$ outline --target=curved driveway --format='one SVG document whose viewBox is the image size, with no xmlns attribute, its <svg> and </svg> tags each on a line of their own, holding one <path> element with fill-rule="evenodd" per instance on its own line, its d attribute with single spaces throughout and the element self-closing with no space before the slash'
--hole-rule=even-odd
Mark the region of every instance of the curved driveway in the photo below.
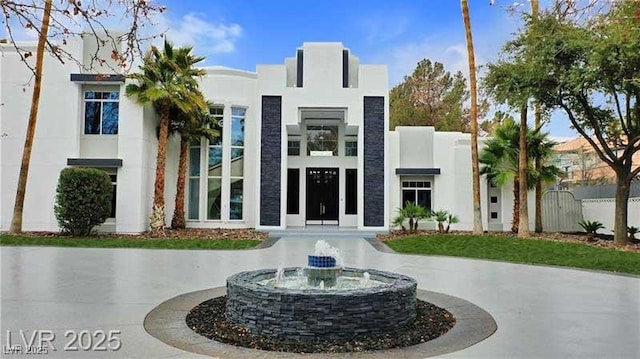
<svg viewBox="0 0 640 359">
<path fill-rule="evenodd" d="M 164 344 L 147 334 L 142 325 L 145 315 L 161 302 L 183 293 L 225 285 L 225 278 L 234 272 L 279 266 L 304 266 L 317 238 L 307 235 L 281 239 L 272 248 L 241 251 L 147 250 L 143 249 L 89 249 L 38 247 L 0 247 L 1 271 L 1 340 L 4 348 L 8 329 L 12 334 L 12 345 L 20 344 L 20 329 L 30 335 L 35 330 L 51 330 L 55 335 L 56 351 L 40 357 L 143 358 L 188 358 L 196 356 Z M 421 289 L 448 294 L 468 300 L 488 311 L 498 323 L 498 332 L 484 341 L 464 350 L 443 356 L 452 358 L 640 358 L 640 278 L 549 267 L 523 265 L 446 257 L 412 256 L 378 252 L 362 238 L 336 235 L 326 240 L 341 249 L 347 266 L 395 271 L 415 277 Z M 120 330 L 121 350 L 106 352 L 68 352 L 62 348 L 70 339 L 63 336 L 67 330 L 75 331 Z M 258 357 L 270 357 L 269 353 L 261 352 Z"/>
</svg>

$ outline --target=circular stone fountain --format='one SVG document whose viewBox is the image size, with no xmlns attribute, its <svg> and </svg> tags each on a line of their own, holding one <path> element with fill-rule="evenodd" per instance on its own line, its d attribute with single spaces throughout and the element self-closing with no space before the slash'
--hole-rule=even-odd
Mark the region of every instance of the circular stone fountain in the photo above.
<svg viewBox="0 0 640 359">
<path fill-rule="evenodd" d="M 362 335 L 376 335 L 396 332 L 411 323 L 416 318 L 416 281 L 409 277 L 393 273 L 374 270 L 365 271 L 360 269 L 342 267 L 342 260 L 338 250 L 324 241 L 317 241 L 313 255 L 308 255 L 308 268 L 269 269 L 239 273 L 227 278 L 226 316 L 230 322 L 248 329 L 255 335 L 285 339 L 337 339 Z"/>
<path fill-rule="evenodd" d="M 288 287 L 275 287 L 271 281 L 275 278 L 277 270 L 262 270 L 238 273 L 227 280 L 227 301 L 226 310 L 227 318 L 233 323 L 249 329 L 252 333 L 264 336 L 291 339 L 332 339 L 347 338 L 362 334 L 382 334 L 395 332 L 411 323 L 416 317 L 416 281 L 409 277 L 393 273 L 374 270 L 368 270 L 372 286 L 346 289 L 339 286 L 329 288 L 295 289 Z M 364 270 L 350 268 L 342 268 L 342 275 L 336 279 L 336 283 L 346 286 L 364 281 Z M 291 282 L 299 282 L 299 270 L 295 268 L 288 268 L 283 271 L 285 282 L 288 276 Z"/>
</svg>

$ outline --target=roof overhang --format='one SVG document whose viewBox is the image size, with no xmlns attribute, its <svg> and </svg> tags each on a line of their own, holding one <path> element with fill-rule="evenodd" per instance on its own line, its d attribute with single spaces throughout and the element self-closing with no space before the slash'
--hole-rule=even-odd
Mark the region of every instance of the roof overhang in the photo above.
<svg viewBox="0 0 640 359">
<path fill-rule="evenodd" d="M 76 73 L 70 74 L 70 79 L 72 82 L 83 83 L 88 83 L 119 84 L 125 82 L 125 76 L 121 74 L 98 74 Z"/>
<path fill-rule="evenodd" d="M 441 173 L 441 169 L 439 168 L 396 168 L 396 175 L 419 175 L 423 176 L 428 175 L 440 175 Z"/>
<path fill-rule="evenodd" d="M 71 166 L 94 167 L 111 168 L 118 167 L 122 167 L 123 161 L 122 159 L 108 158 L 67 158 L 67 165 Z"/>
</svg>

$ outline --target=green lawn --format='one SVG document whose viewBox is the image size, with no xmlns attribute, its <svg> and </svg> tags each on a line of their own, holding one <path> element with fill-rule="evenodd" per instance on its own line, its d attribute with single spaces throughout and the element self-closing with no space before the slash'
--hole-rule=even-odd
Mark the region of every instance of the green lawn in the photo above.
<svg viewBox="0 0 640 359">
<path fill-rule="evenodd" d="M 174 238 L 160 239 L 154 239 L 123 237 L 51 237 L 13 236 L 12 235 L 0 235 L 0 246 L 47 246 L 70 247 L 105 248 L 137 248 L 160 249 L 245 249 L 252 248 L 258 245 L 261 241 L 255 240 L 204 239 L 178 239 Z"/>
<path fill-rule="evenodd" d="M 545 264 L 636 274 L 640 274 L 640 253 L 593 247 L 582 244 L 530 239 L 521 239 L 509 237 L 485 235 L 481 236 L 465 235 L 429 235 L 427 236 L 414 236 L 391 240 L 384 242 L 391 248 L 400 253 L 442 255 L 494 260 L 532 264 Z"/>
</svg>

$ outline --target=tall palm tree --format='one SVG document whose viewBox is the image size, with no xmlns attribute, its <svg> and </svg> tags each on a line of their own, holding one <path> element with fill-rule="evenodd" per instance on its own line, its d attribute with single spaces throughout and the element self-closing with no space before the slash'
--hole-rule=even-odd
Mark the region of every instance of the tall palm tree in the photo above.
<svg viewBox="0 0 640 359">
<path fill-rule="evenodd" d="M 173 45 L 165 39 L 162 52 L 154 45 L 145 57 L 139 72 L 128 76 L 138 82 L 126 85 L 126 96 L 134 97 L 139 104 L 152 104 L 160 116 L 156 170 L 154 190 L 153 210 L 150 223 L 151 232 L 155 234 L 162 234 L 165 228 L 164 211 L 164 195 L 166 163 L 166 152 L 169 128 L 171 107 L 174 106 L 184 112 L 188 113 L 194 111 L 206 109 L 206 102 L 199 93 L 196 78 L 205 75 L 204 70 L 195 68 L 194 65 L 203 60 L 203 57 L 196 57 L 191 54 L 192 48 L 174 49 Z"/>
<path fill-rule="evenodd" d="M 528 208 L 528 189 L 530 188 L 528 176 L 528 160 L 527 137 L 528 133 L 527 116 L 528 104 L 526 103 L 521 106 L 520 116 L 519 139 L 518 143 L 519 149 L 518 163 L 519 193 L 519 220 L 517 233 L 518 237 L 526 238 L 530 237 Z"/>
<path fill-rule="evenodd" d="M 520 220 L 520 208 L 521 194 L 519 164 L 521 158 L 519 149 L 520 135 L 520 127 L 513 119 L 507 119 L 501 125 L 496 127 L 494 137 L 487 141 L 480 155 L 480 161 L 483 165 L 481 173 L 486 174 L 491 182 L 498 187 L 502 187 L 508 183 L 513 183 L 514 204 L 513 211 L 512 231 L 517 233 Z M 547 133 L 543 133 L 538 129 L 528 129 L 527 134 L 528 169 L 527 173 L 528 190 L 533 189 L 533 185 L 539 177 L 543 183 L 552 183 L 562 175 L 562 171 L 553 165 L 544 163 L 549 161 L 553 153 L 553 147 L 556 143 L 550 140 Z M 537 157 L 543 164 L 539 172 L 535 169 L 533 163 Z"/>
<path fill-rule="evenodd" d="M 535 184 L 535 232 L 540 234 L 543 230 L 542 225 L 542 182 L 539 178 Z M 541 108 L 540 104 L 536 102 L 535 106 L 534 123 L 535 128 L 541 127 Z M 531 0 L 531 15 L 533 19 L 537 19 L 539 12 L 539 0 Z M 535 159 L 535 167 L 536 171 L 540 171 L 542 164 L 540 159 Z"/>
<path fill-rule="evenodd" d="M 479 235 L 483 233 L 480 194 L 480 177 L 478 154 L 478 121 L 477 84 L 475 58 L 473 44 L 471 25 L 468 4 L 468 0 L 461 0 L 461 5 L 466 38 L 467 50 L 469 67 L 470 85 L 470 96 L 471 100 L 470 117 L 471 141 L 472 167 L 473 195 L 473 220 L 474 224 L 473 229 L 474 234 Z"/>
<path fill-rule="evenodd" d="M 171 225 L 171 229 L 180 229 L 185 228 L 186 223 L 185 216 L 185 192 L 187 167 L 187 160 L 190 142 L 200 140 L 203 136 L 211 142 L 220 135 L 219 131 L 213 126 L 213 120 L 208 111 L 199 111 L 186 113 L 173 106 L 171 109 L 171 115 L 170 132 L 179 134 L 181 139 L 180 144 L 180 152 L 176 190 L 175 205 Z M 212 104 L 208 103 L 209 108 Z"/>
<path fill-rule="evenodd" d="M 9 232 L 15 234 L 22 232 L 22 221 L 24 204 L 30 161 L 34 138 L 41 90 L 42 77 L 44 61 L 45 45 L 48 34 L 52 8 L 52 0 L 46 0 L 44 5 L 41 28 L 38 34 L 38 40 L 36 52 L 36 63 L 34 71 L 34 85 L 25 141 L 19 175 L 13 214 Z"/>
</svg>

